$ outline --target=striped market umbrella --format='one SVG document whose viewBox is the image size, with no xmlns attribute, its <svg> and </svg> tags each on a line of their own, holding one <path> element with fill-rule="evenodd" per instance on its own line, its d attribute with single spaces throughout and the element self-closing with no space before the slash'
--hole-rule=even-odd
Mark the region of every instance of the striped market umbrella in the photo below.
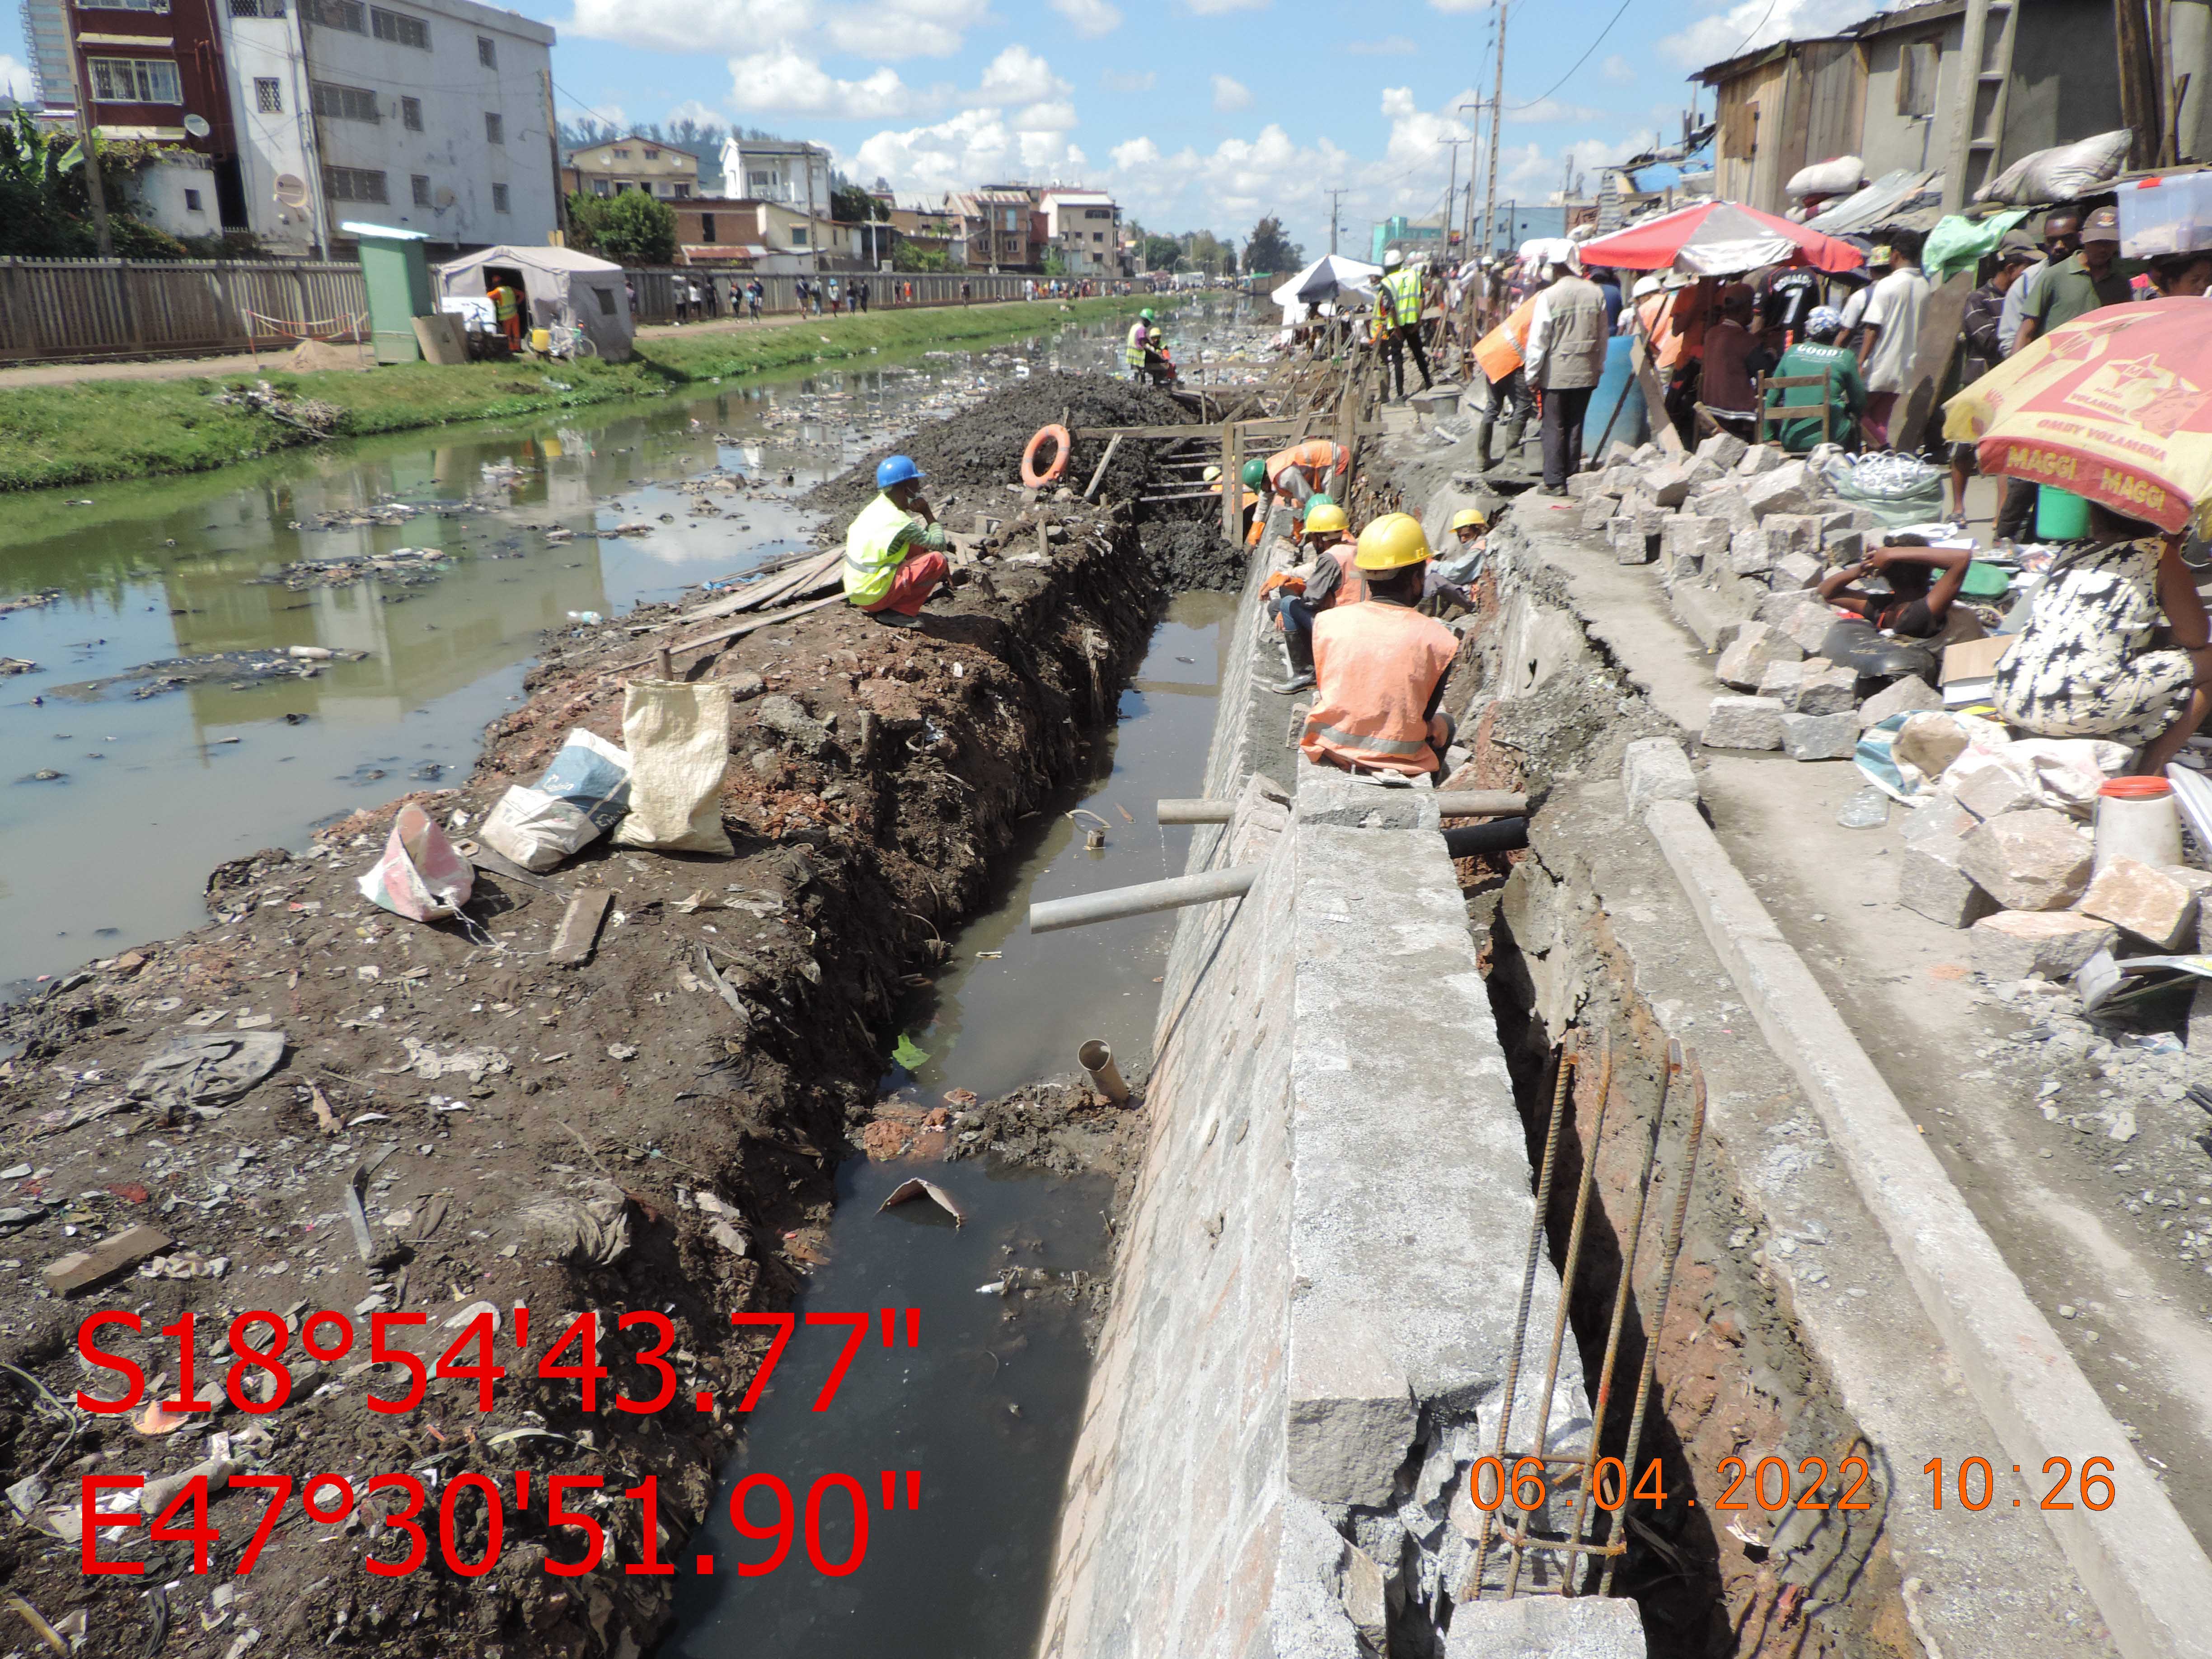
<svg viewBox="0 0 2212 1659">
<path fill-rule="evenodd" d="M 2212 306 L 2202 298 L 2175 298 L 2103 307 L 2045 335 L 1955 395 L 1946 405 L 1945 437 L 1975 444 L 1981 471 L 2050 484 L 2174 533 L 2212 524 Z"/>
<path fill-rule="evenodd" d="M 1863 266 L 1866 257 L 1851 244 L 1734 202 L 1713 201 L 1693 205 L 1583 243 L 1579 251 L 1583 265 L 1603 265 L 1644 270 L 1671 269 L 1703 278 L 1734 276 L 1775 264 L 1804 264 L 1833 273 Z"/>
</svg>

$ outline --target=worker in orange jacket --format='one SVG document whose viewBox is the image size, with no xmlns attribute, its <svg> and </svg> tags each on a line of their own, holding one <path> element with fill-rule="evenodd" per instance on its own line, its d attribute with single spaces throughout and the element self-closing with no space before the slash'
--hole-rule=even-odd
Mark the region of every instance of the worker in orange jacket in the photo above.
<svg viewBox="0 0 2212 1659">
<path fill-rule="evenodd" d="M 1324 494 L 1310 498 L 1298 538 L 1308 559 L 1285 573 L 1281 588 L 1269 601 L 1269 607 L 1282 629 L 1286 678 L 1269 687 L 1275 694 L 1287 695 L 1315 685 L 1312 629 L 1316 616 L 1335 607 L 1361 603 L 1369 597 L 1365 580 L 1354 563 L 1356 548 L 1344 509 Z"/>
<path fill-rule="evenodd" d="M 1531 295 L 1474 344 L 1473 354 L 1486 380 L 1486 401 L 1476 432 L 1479 464 L 1486 471 L 1493 464 L 1491 447 L 1493 425 L 1502 411 L 1510 410 L 1504 448 L 1504 459 L 1516 458 L 1528 418 L 1529 402 L 1524 373 L 1525 354 L 1536 299 Z"/>
<path fill-rule="evenodd" d="M 1448 628 L 1416 611 L 1424 592 L 1431 553 L 1419 520 L 1401 513 L 1377 518 L 1361 532 L 1352 562 L 1369 587 L 1368 602 L 1335 607 L 1315 619 L 1311 638 L 1317 686 L 1300 745 L 1308 760 L 1351 771 L 1418 775 L 1439 772 L 1454 733 L 1453 721 L 1440 708 L 1447 672 L 1457 653 L 1458 641 Z"/>
</svg>

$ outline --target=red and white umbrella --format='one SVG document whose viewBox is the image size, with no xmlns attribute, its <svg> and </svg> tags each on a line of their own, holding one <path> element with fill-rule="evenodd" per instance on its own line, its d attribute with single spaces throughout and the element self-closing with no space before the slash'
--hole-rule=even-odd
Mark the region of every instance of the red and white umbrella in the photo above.
<svg viewBox="0 0 2212 1659">
<path fill-rule="evenodd" d="M 1700 277 L 1734 276 L 1775 264 L 1806 264 L 1831 273 L 1863 266 L 1865 256 L 1851 244 L 1733 202 L 1715 201 L 1697 204 L 1583 243 L 1579 252 L 1583 265 L 1602 265 L 1643 270 L 1672 269 Z"/>
</svg>

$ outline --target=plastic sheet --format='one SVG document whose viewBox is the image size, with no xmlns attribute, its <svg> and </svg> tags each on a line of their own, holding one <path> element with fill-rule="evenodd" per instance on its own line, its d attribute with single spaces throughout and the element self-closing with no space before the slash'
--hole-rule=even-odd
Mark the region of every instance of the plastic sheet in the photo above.
<svg viewBox="0 0 2212 1659">
<path fill-rule="evenodd" d="M 382 854 L 374 866 L 356 879 L 359 890 L 370 902 L 410 920 L 428 922 L 456 915 L 471 896 L 473 868 L 459 854 L 441 828 L 417 805 L 410 802 L 397 815 Z"/>
<path fill-rule="evenodd" d="M 629 757 L 619 748 L 588 731 L 573 730 L 536 787 L 510 787 L 484 821 L 480 837 L 495 850 L 534 872 L 550 869 L 615 825 L 627 810 L 630 787 Z"/>
</svg>

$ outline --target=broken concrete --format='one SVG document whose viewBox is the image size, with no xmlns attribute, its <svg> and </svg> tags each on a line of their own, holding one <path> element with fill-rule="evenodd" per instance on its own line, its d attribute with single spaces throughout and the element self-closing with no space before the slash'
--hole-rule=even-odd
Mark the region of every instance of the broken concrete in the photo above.
<svg viewBox="0 0 2212 1659">
<path fill-rule="evenodd" d="M 1984 822 L 1965 837 L 1959 866 L 2005 909 L 2052 910 L 2066 908 L 2082 896 L 2090 878 L 2093 849 L 2089 839 L 2063 813 L 2040 807 L 2004 814 Z"/>
<path fill-rule="evenodd" d="M 1861 707 L 1862 728 L 1869 727 L 1894 714 L 1942 708 L 1942 695 L 1916 676 L 1907 675 L 1868 699 Z"/>
<path fill-rule="evenodd" d="M 1716 676 L 1723 684 L 1749 692 L 1757 690 L 1768 668 L 1774 665 L 1801 661 L 1804 653 L 1790 638 L 1766 624 L 1754 621 L 1745 623 L 1720 657 L 1715 669 Z"/>
<path fill-rule="evenodd" d="M 2185 950 L 2194 942 L 2197 932 L 2198 897 L 2197 887 L 2177 872 L 2149 866 L 2130 858 L 2118 857 L 2094 874 L 2076 908 L 2082 915 L 2111 923 L 2159 951 L 2169 953 Z"/>
<path fill-rule="evenodd" d="M 2070 912 L 2002 911 L 1974 922 L 1970 936 L 1975 969 L 1988 982 L 2000 983 L 2034 977 L 2053 980 L 2067 979 L 2099 949 L 2112 947 L 2118 932 L 2110 925 Z"/>
<path fill-rule="evenodd" d="M 1783 744 L 1784 709 L 1779 701 L 1755 696 L 1722 696 L 1713 700 L 1701 737 L 1706 747 L 1759 750 L 1779 749 Z"/>
<path fill-rule="evenodd" d="M 1856 715 L 1848 710 L 1823 714 L 1788 711 L 1782 715 L 1784 751 L 1795 760 L 1804 761 L 1849 759 L 1855 753 L 1859 736 Z"/>
</svg>

